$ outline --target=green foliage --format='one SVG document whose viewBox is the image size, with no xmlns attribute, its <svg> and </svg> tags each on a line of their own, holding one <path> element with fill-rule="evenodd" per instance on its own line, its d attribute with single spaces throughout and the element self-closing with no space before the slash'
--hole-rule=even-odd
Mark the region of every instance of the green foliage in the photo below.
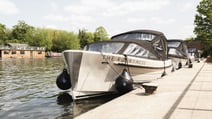
<svg viewBox="0 0 212 119">
<path fill-rule="evenodd" d="M 79 49 L 80 45 L 79 46 L 79 41 L 77 37 L 78 36 L 73 33 L 68 32 L 64 31 L 55 31 L 53 41 L 52 39 L 53 44 L 52 49 L 54 51 L 61 52 L 68 49 Z"/>
<path fill-rule="evenodd" d="M 52 35 L 53 37 L 52 32 L 54 31 L 46 29 L 37 28 L 35 29 L 34 29 L 30 35 L 27 35 L 31 37 L 27 40 L 28 42 L 27 43 L 32 46 L 34 46 L 45 47 L 47 51 L 51 50 L 52 44 L 52 38 L 53 40 Z"/>
<path fill-rule="evenodd" d="M 186 41 L 195 40 L 195 38 L 193 37 L 189 37 L 185 39 Z"/>
<path fill-rule="evenodd" d="M 101 26 L 97 28 L 94 33 L 90 32 L 89 31 L 88 33 L 86 29 L 80 30 L 79 31 L 78 37 L 80 41 L 80 47 L 82 48 L 89 43 L 96 42 L 100 41 L 109 40 L 109 38 L 107 32 L 104 27 Z"/>
<path fill-rule="evenodd" d="M 27 24 L 23 21 L 19 21 L 17 25 L 13 26 L 12 34 L 13 38 L 19 40 L 21 44 L 22 43 L 23 43 L 27 42 L 27 38 L 31 37 L 28 35 L 31 35 L 32 31 L 32 30 L 35 28 Z"/>
<path fill-rule="evenodd" d="M 4 43 L 4 42 L 7 38 L 6 37 L 6 33 L 5 32 L 6 28 L 5 25 L 1 24 L 0 25 L 0 44 Z"/>
<path fill-rule="evenodd" d="M 94 40 L 94 34 L 90 32 L 86 32 L 88 31 L 84 29 L 83 30 L 79 30 L 78 37 L 80 41 L 80 47 L 82 48 L 89 43 L 92 43 Z"/>
<path fill-rule="evenodd" d="M 198 6 L 197 7 L 197 13 L 195 17 L 194 24 L 195 22 L 195 27 L 194 32 L 197 36 L 196 40 L 197 39 L 200 40 L 206 44 L 204 45 L 206 45 L 204 50 L 211 50 L 212 44 L 212 34 L 211 36 L 212 32 L 212 0 L 202 0 Z"/>
<path fill-rule="evenodd" d="M 12 37 L 11 33 L 12 31 L 10 29 L 6 28 L 6 26 L 0 23 L 0 44 L 4 44 L 10 41 L 11 41 Z M 14 42 L 19 42 L 16 40 L 14 40 Z"/>
<path fill-rule="evenodd" d="M 9 43 L 25 43 L 30 45 L 31 46 L 45 47 L 47 51 L 52 51 L 61 52 L 68 49 L 78 49 L 83 48 L 86 44 L 98 41 L 109 40 L 108 35 L 104 27 L 101 26 L 97 28 L 95 32 L 93 33 L 88 31 L 84 29 L 83 30 L 79 30 L 79 34 L 74 34 L 73 32 L 69 32 L 60 30 L 56 30 L 43 28 L 36 28 L 27 24 L 23 21 L 18 21 L 18 25 L 14 25 L 12 29 L 7 29 L 6 26 L 0 23 L 0 44 Z"/>
<path fill-rule="evenodd" d="M 109 40 L 107 32 L 104 27 L 100 26 L 101 27 L 98 27 L 94 33 L 94 41 L 100 41 Z"/>
</svg>

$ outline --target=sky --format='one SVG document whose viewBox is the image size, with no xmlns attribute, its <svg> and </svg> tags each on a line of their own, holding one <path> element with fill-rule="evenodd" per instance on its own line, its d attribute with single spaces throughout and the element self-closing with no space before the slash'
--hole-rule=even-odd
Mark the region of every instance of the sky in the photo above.
<svg viewBox="0 0 212 119">
<path fill-rule="evenodd" d="M 7 28 L 11 28 L 15 25 L 17 25 L 19 20 L 23 20 L 28 24 L 35 27 L 57 29 L 64 30 L 76 33 L 81 29 L 87 29 L 87 31 L 94 32 L 97 27 L 102 26 L 106 29 L 108 34 L 110 37 L 117 34 L 128 31 L 142 29 L 146 29 L 155 30 L 163 32 L 168 39 L 184 39 L 192 37 L 196 37 L 193 32 L 194 26 L 194 20 L 196 12 L 196 7 L 201 0 L 0 0 L 0 23 L 6 25 Z"/>
</svg>

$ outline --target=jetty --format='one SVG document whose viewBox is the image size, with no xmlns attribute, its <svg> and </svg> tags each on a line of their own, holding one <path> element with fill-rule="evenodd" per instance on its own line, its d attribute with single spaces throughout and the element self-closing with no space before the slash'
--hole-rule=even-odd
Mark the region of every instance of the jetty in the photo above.
<svg viewBox="0 0 212 119">
<path fill-rule="evenodd" d="M 202 61 L 199 63 L 194 63 L 192 68 L 187 68 L 185 67 L 163 77 L 164 78 L 154 80 L 153 83 L 157 84 L 158 88 L 154 93 L 150 95 L 146 95 L 144 88 L 138 88 L 109 102 L 106 103 L 91 110 L 74 118 L 76 119 L 211 119 L 212 117 L 212 63 L 207 63 Z M 139 80 L 143 76 L 137 76 L 132 78 L 138 78 Z"/>
</svg>

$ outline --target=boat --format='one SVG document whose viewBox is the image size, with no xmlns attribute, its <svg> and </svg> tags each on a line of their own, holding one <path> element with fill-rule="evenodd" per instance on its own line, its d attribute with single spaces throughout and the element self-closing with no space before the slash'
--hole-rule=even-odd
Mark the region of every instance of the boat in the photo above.
<svg viewBox="0 0 212 119">
<path fill-rule="evenodd" d="M 191 63 L 191 59 L 188 53 L 188 49 L 185 42 L 183 40 L 179 39 L 169 39 L 167 40 L 168 46 L 168 57 L 171 58 L 174 65 L 175 69 L 179 69 L 183 67 L 184 66 L 188 66 L 190 68 L 194 67 L 193 66 L 192 61 Z"/>
<path fill-rule="evenodd" d="M 111 40 L 92 43 L 87 45 L 81 50 L 67 50 L 63 51 L 63 55 L 64 61 L 65 66 L 62 73 L 58 77 L 56 82 L 58 87 L 64 90 L 71 89 L 73 100 L 77 100 L 87 98 L 108 94 L 115 93 L 125 93 L 131 91 L 135 82 L 146 81 L 151 81 L 160 78 L 165 75 L 172 70 L 173 66 L 172 61 L 167 56 L 168 51 L 167 46 L 167 40 L 163 33 L 158 31 L 148 30 L 135 30 L 123 33 L 111 37 Z M 142 77 L 138 81 L 132 78 L 138 75 Z"/>
</svg>

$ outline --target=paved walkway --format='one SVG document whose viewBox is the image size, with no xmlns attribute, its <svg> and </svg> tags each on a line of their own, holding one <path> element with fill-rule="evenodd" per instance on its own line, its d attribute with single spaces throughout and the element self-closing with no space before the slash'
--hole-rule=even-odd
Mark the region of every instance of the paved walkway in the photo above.
<svg viewBox="0 0 212 119">
<path fill-rule="evenodd" d="M 161 79 L 155 80 L 154 82 L 158 83 L 158 88 L 155 94 L 147 96 L 144 92 L 144 89 L 137 89 L 129 93 L 115 99 L 111 101 L 85 113 L 75 118 L 78 119 L 170 119 L 168 118 L 177 119 L 212 119 L 212 64 L 202 63 L 194 63 L 193 69 L 185 68 L 181 69 L 166 76 Z M 136 78 L 142 78 L 137 76 Z"/>
<path fill-rule="evenodd" d="M 203 68 L 196 77 L 183 98 L 179 103 L 172 114 L 171 116 L 170 114 L 171 119 L 212 119 L 212 64 L 205 64 Z"/>
</svg>

